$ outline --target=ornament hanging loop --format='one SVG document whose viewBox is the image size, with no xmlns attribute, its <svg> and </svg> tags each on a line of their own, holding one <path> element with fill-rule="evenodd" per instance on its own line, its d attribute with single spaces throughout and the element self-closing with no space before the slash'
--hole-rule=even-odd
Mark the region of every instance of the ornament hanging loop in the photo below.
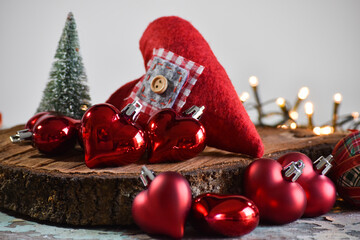
<svg viewBox="0 0 360 240">
<path fill-rule="evenodd" d="M 148 187 L 152 181 L 155 177 L 154 172 L 150 170 L 144 165 L 142 168 L 140 175 L 140 178 L 145 187 Z"/>
<path fill-rule="evenodd" d="M 197 107 L 199 106 L 194 105 L 193 106 L 183 112 L 183 113 L 187 115 L 191 115 L 191 117 L 197 120 L 199 120 L 201 117 L 205 108 L 205 106 Z"/>
<path fill-rule="evenodd" d="M 333 160 L 333 156 L 331 154 L 326 157 L 326 158 L 322 156 L 320 157 L 315 161 L 314 162 L 315 168 L 320 171 L 322 169 L 323 169 L 321 173 L 323 175 L 324 175 L 331 169 L 333 165 L 331 163 Z"/>
<path fill-rule="evenodd" d="M 15 135 L 10 136 L 10 139 L 12 143 L 16 143 L 21 142 L 24 140 L 30 140 L 32 136 L 32 132 L 28 129 L 23 129 L 25 130 L 21 130 L 17 131 Z"/>
<path fill-rule="evenodd" d="M 135 120 L 135 119 L 140 112 L 142 106 L 138 101 L 134 101 L 134 102 L 129 104 L 122 109 L 121 112 L 128 117 L 129 117 L 133 120 Z"/>
<path fill-rule="evenodd" d="M 289 163 L 288 165 L 283 168 L 284 173 L 285 177 L 286 177 L 290 178 L 293 174 L 294 175 L 291 180 L 293 182 L 295 182 L 301 175 L 305 166 L 304 162 L 301 160 L 297 160 L 299 161 Z"/>
</svg>

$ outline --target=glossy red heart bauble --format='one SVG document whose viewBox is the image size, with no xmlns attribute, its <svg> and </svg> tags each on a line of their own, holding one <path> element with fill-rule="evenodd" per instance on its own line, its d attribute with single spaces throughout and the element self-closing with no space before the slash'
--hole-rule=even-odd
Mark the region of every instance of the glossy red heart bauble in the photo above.
<svg viewBox="0 0 360 240">
<path fill-rule="evenodd" d="M 77 136 L 76 120 L 66 117 L 52 113 L 42 114 L 35 123 L 32 129 L 32 142 L 33 146 L 43 153 L 50 154 L 55 154 L 62 153 L 68 150 L 73 148 L 76 144 Z"/>
<path fill-rule="evenodd" d="M 202 152 L 206 145 L 205 141 L 206 139 L 206 134 L 203 125 L 197 120 L 190 117 L 178 117 L 172 109 L 165 109 L 159 111 L 150 118 L 147 125 L 147 129 L 149 140 L 149 163 L 170 162 L 183 161 L 191 158 Z"/>
<path fill-rule="evenodd" d="M 132 207 L 132 215 L 135 222 L 141 229 L 150 234 L 160 234 L 169 236 L 175 238 L 182 238 L 184 231 L 184 227 L 185 221 L 191 207 L 192 197 L 190 187 L 186 179 L 176 172 L 165 172 L 158 175 L 151 183 L 147 191 L 145 190 L 138 194 L 134 200 Z"/>
<path fill-rule="evenodd" d="M 33 128 L 39 119 L 40 118 L 45 115 L 48 115 L 52 113 L 50 112 L 41 112 L 36 114 L 32 117 L 31 117 L 25 125 L 25 129 L 29 129 L 31 132 L 33 129 Z"/>
<path fill-rule="evenodd" d="M 139 160 L 144 153 L 146 149 L 145 133 L 137 126 L 132 123 L 129 119 L 124 117 L 121 112 L 111 105 L 109 104 L 98 104 L 88 109 L 82 119 L 81 125 L 82 137 L 85 154 L 85 163 L 90 168 L 110 166 L 118 166 L 133 163 Z"/>
<path fill-rule="evenodd" d="M 275 224 L 283 224 L 293 222 L 302 216 L 305 210 L 306 204 L 307 202 L 305 193 L 303 189 L 298 183 L 285 179 L 282 173 L 282 167 L 280 163 L 271 159 L 262 158 L 252 162 L 245 171 L 244 176 L 244 195 L 249 198 L 255 203 L 259 210 L 261 220 Z"/>
<path fill-rule="evenodd" d="M 318 173 L 314 168 L 312 160 L 304 154 L 297 152 L 291 152 L 293 153 L 288 153 L 280 157 L 278 161 L 282 166 L 286 166 L 288 164 L 293 161 L 302 160 L 305 164 L 302 175 L 298 178 L 297 182 L 302 186 L 306 193 L 307 199 L 307 206 L 304 213 L 304 217 L 314 217 L 319 216 L 326 213 L 331 210 L 336 200 L 336 189 L 334 183 L 327 177 Z"/>
<path fill-rule="evenodd" d="M 241 236 L 250 232 L 256 228 L 259 222 L 259 211 L 253 202 L 248 198 L 238 195 L 220 195 L 211 193 L 207 193 L 199 196 L 194 199 L 191 210 L 191 223 L 195 229 L 208 234 L 219 234 L 227 236 Z"/>
</svg>

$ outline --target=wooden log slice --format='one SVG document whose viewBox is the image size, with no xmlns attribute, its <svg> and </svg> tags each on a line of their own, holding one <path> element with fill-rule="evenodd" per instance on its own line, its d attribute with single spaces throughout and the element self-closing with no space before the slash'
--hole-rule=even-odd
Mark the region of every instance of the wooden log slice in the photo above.
<svg viewBox="0 0 360 240">
<path fill-rule="evenodd" d="M 146 162 L 145 158 L 138 163 L 116 168 L 88 169 L 84 163 L 84 156 L 80 148 L 60 156 L 49 157 L 40 153 L 29 144 L 12 144 L 8 138 L 24 126 L 18 126 L 0 131 L 0 208 L 11 210 L 38 220 L 44 220 L 56 223 L 62 223 L 74 225 L 125 225 L 132 224 L 131 209 L 132 202 L 136 195 L 144 189 L 139 177 L 140 169 Z M 208 147 L 197 157 L 184 162 L 146 165 L 157 174 L 166 171 L 175 171 L 180 173 L 188 179 L 194 196 L 206 192 L 212 192 L 224 194 L 240 194 L 242 186 L 242 172 L 253 159 L 247 156 L 223 151 Z M 299 151 L 304 153 L 314 160 L 320 156 L 330 154 L 332 149 L 344 134 L 338 133 L 326 136 L 315 136 L 307 130 L 288 130 L 268 128 L 259 128 L 258 130 L 265 146 L 265 157 L 276 158 L 287 152 L 294 151 Z"/>
</svg>

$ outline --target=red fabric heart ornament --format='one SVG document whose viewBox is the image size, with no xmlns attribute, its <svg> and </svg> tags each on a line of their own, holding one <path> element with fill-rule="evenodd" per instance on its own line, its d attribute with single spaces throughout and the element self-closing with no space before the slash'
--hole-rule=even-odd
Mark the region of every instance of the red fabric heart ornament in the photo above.
<svg viewBox="0 0 360 240">
<path fill-rule="evenodd" d="M 87 110 L 82 119 L 82 124 L 81 129 L 85 155 L 85 163 L 90 168 L 110 166 L 119 166 L 133 163 L 139 160 L 144 153 L 146 149 L 145 133 L 124 116 L 120 111 L 110 104 L 99 104 L 93 106 Z"/>
<path fill-rule="evenodd" d="M 204 106 L 206 110 L 201 120 L 207 132 L 207 145 L 232 152 L 243 153 L 255 157 L 260 157 L 263 155 L 264 147 L 254 125 L 251 121 L 236 92 L 226 72 L 216 58 L 209 45 L 200 33 L 187 21 L 178 17 L 162 17 L 152 22 L 145 31 L 140 41 L 140 49 L 143 55 L 145 66 L 147 69 L 147 63 L 152 57 L 153 53 L 153 49 L 163 48 L 192 61 L 203 66 L 204 70 L 197 80 L 182 109 L 186 109 L 193 105 Z M 125 85 L 116 91 L 107 101 L 121 110 L 126 104 L 126 99 L 138 80 L 136 80 Z"/>
</svg>

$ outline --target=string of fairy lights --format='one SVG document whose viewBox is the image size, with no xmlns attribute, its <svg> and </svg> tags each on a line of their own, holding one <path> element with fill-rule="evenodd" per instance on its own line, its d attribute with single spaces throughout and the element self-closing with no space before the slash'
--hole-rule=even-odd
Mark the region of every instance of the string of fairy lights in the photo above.
<svg viewBox="0 0 360 240">
<path fill-rule="evenodd" d="M 263 126 L 270 126 L 264 123 L 264 119 L 276 115 L 281 116 L 281 120 L 273 125 L 270 125 L 273 127 L 288 129 L 295 129 L 299 127 L 305 127 L 313 131 L 317 135 L 326 135 L 343 130 L 346 125 L 346 129 L 357 129 L 360 125 L 359 112 L 354 112 L 340 117 L 338 113 L 339 107 L 342 101 L 342 95 L 339 93 L 335 93 L 333 97 L 333 110 L 331 122 L 317 127 L 313 122 L 314 106 L 312 102 L 308 101 L 304 104 L 304 110 L 307 117 L 307 126 L 298 126 L 299 110 L 300 104 L 308 97 L 310 92 L 308 87 L 303 87 L 299 89 L 295 104 L 291 106 L 288 101 L 281 97 L 264 102 L 261 102 L 258 89 L 259 81 L 256 76 L 251 76 L 249 79 L 249 83 L 253 91 L 256 104 L 247 103 L 251 95 L 247 92 L 241 93 L 239 97 L 247 110 L 256 109 L 257 113 L 258 125 Z M 273 103 L 274 101 L 280 109 L 280 112 L 276 112 L 264 113 L 263 107 L 269 103 Z"/>
</svg>

